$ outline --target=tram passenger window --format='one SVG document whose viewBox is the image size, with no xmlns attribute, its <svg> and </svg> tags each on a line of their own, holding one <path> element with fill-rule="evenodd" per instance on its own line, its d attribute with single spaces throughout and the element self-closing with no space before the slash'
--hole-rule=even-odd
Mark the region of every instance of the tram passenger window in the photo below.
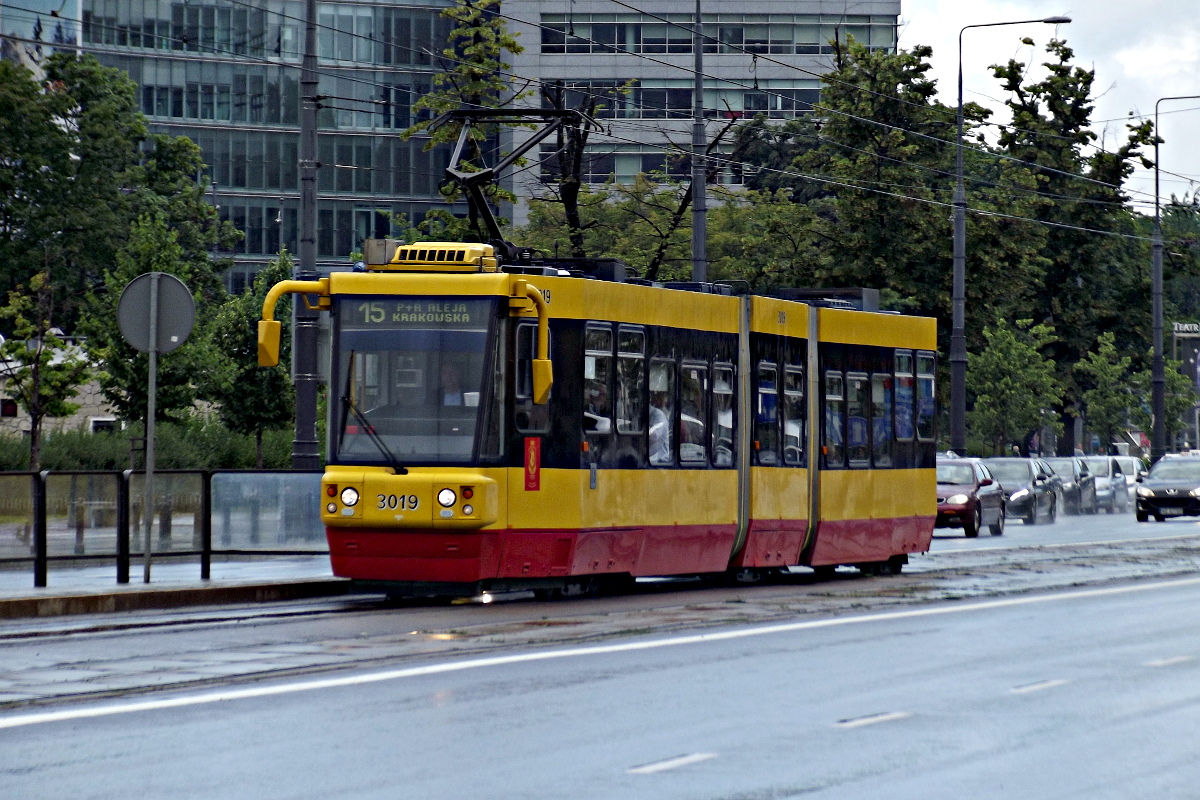
<svg viewBox="0 0 1200 800">
<path fill-rule="evenodd" d="M 731 366 L 714 365 L 713 374 L 713 423 L 712 446 L 712 463 L 717 467 L 733 465 L 735 449 L 734 409 L 734 372 Z"/>
<path fill-rule="evenodd" d="M 515 387 L 514 424 L 521 433 L 543 433 L 549 431 L 550 413 L 550 404 L 533 404 L 532 362 L 537 352 L 537 341 L 538 331 L 536 323 L 529 321 L 523 321 L 518 324 L 516 332 Z M 550 393 L 553 397 L 553 386 Z"/>
<path fill-rule="evenodd" d="M 703 365 L 695 365 L 684 363 L 681 368 L 680 397 L 679 453 L 681 462 L 687 464 L 708 464 L 707 440 L 708 368 Z"/>
<path fill-rule="evenodd" d="M 612 403 L 609 391 L 612 376 L 613 340 L 611 327 L 607 326 L 602 327 L 590 324 L 585 331 L 584 380 L 584 432 L 588 434 L 606 435 L 612 432 Z"/>
<path fill-rule="evenodd" d="M 784 434 L 783 449 L 784 463 L 790 465 L 800 465 L 804 464 L 805 438 L 805 418 L 803 370 L 798 367 L 785 367 L 784 380 Z"/>
<path fill-rule="evenodd" d="M 845 466 L 844 378 L 840 372 L 828 371 L 825 375 L 825 422 L 824 449 L 826 466 L 833 468 Z"/>
<path fill-rule="evenodd" d="M 893 408 L 893 380 L 890 374 L 877 373 L 872 376 L 872 443 L 874 466 L 886 468 L 892 466 Z"/>
<path fill-rule="evenodd" d="M 675 365 L 673 361 L 659 360 L 651 360 L 649 375 L 649 459 L 651 464 L 657 466 L 670 465 L 674 463 L 671 435 L 674 412 L 674 397 Z"/>
<path fill-rule="evenodd" d="M 935 397 L 935 358 L 932 353 L 924 352 L 918 352 L 916 357 L 917 371 L 916 428 L 918 439 L 922 441 L 931 441 L 934 437 Z"/>
<path fill-rule="evenodd" d="M 849 464 L 852 468 L 864 468 L 870 466 L 870 456 L 868 375 L 852 373 L 846 376 L 846 397 L 847 453 Z"/>
<path fill-rule="evenodd" d="M 636 434 L 642 432 L 645 406 L 644 397 L 645 356 L 645 334 L 643 330 L 626 329 L 622 327 L 618 332 L 617 379 L 617 396 L 616 400 L 617 432 L 624 434 Z"/>
<path fill-rule="evenodd" d="M 760 361 L 758 368 L 756 421 L 755 435 L 756 449 L 756 462 L 760 465 L 776 466 L 779 462 L 778 388 L 778 370 L 776 364 Z"/>
<path fill-rule="evenodd" d="M 897 351 L 895 357 L 895 437 L 897 441 L 911 441 L 915 433 L 914 424 L 915 384 L 913 358 L 911 351 Z"/>
</svg>

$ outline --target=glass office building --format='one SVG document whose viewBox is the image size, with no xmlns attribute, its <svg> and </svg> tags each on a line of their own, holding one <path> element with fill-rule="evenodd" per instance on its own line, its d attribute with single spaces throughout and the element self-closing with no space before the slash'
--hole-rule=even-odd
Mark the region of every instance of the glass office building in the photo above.
<svg viewBox="0 0 1200 800">
<path fill-rule="evenodd" d="M 296 253 L 298 241 L 300 76 L 304 30 L 304 3 L 281 0 L 188 0 L 81 0 L 81 47 L 129 74 L 139 85 L 141 106 L 154 131 L 190 137 L 200 145 L 212 180 L 211 199 L 246 236 L 233 255 L 237 264 L 228 277 L 229 288 L 236 291 L 283 246 Z M 399 133 L 415 120 L 411 104 L 428 90 L 451 27 L 435 1 L 412 7 L 378 3 L 319 3 L 318 260 L 324 266 L 343 265 L 365 237 L 392 234 L 392 215 L 403 213 L 418 221 L 432 208 L 447 206 L 437 191 L 449 154 L 444 147 L 425 152 L 423 139 L 401 140 Z"/>
</svg>

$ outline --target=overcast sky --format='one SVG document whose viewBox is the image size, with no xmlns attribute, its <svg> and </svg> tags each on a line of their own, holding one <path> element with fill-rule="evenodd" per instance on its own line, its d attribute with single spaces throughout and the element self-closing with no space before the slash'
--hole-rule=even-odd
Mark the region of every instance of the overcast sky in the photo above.
<svg viewBox="0 0 1200 800">
<path fill-rule="evenodd" d="M 932 66 L 943 103 L 956 105 L 957 36 L 964 25 L 1059 16 L 1071 17 L 1073 23 L 1057 26 L 1057 34 L 1074 50 L 1076 65 L 1096 71 L 1094 129 L 1110 147 L 1124 139 L 1125 121 L 1130 112 L 1152 117 L 1157 99 L 1174 95 L 1200 95 L 1200 0 L 952 0 L 902 0 L 900 46 L 907 49 L 921 43 L 933 47 Z M 968 30 L 963 36 L 964 99 L 997 108 L 1004 97 L 988 66 L 1014 58 L 1025 63 L 1041 64 L 1045 59 L 1044 45 L 1056 32 L 1056 26 L 1041 23 Z M 1200 100 L 1164 101 L 1160 106 L 1160 132 L 1166 143 L 1160 146 L 1161 190 L 1163 199 L 1200 188 Z M 1143 192 L 1132 197 L 1149 203 L 1137 207 L 1153 214 L 1153 172 L 1139 169 L 1129 187 Z M 1035 40 L 1035 49 L 1020 44 L 1020 39 L 1027 36 Z M 1165 172 L 1179 173 L 1197 181 L 1193 183 Z M 1007 121 L 1007 116 L 999 115 L 993 119 Z"/>
</svg>

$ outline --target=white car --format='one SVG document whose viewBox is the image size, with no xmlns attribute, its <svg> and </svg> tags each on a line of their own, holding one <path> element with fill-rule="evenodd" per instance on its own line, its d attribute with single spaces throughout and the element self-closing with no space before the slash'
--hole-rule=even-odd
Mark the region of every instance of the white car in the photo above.
<svg viewBox="0 0 1200 800">
<path fill-rule="evenodd" d="M 1131 503 L 1136 500 L 1136 493 L 1138 480 L 1147 474 L 1147 469 L 1141 459 L 1131 456 L 1117 456 L 1115 458 L 1121 468 L 1126 480 L 1129 499 Z"/>
</svg>

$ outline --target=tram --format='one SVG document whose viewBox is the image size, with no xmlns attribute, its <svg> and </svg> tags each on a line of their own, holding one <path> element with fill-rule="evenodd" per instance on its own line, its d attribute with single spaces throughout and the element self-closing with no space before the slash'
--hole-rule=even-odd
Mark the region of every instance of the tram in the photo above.
<svg viewBox="0 0 1200 800">
<path fill-rule="evenodd" d="M 746 581 L 799 564 L 826 571 L 845 564 L 873 573 L 897 573 L 911 553 L 928 550 L 936 517 L 934 417 L 935 320 L 750 294 L 711 284 L 651 285 L 585 276 L 554 267 L 505 267 L 492 244 L 428 243 L 389 246 L 382 263 L 312 281 L 284 281 L 271 288 L 259 326 L 259 363 L 277 363 L 279 331 L 273 308 L 285 293 L 299 294 L 331 316 L 328 457 L 320 499 L 334 573 L 397 595 L 461 595 L 520 590 L 571 592 L 638 577 L 730 573 Z"/>
<path fill-rule="evenodd" d="M 555 264 L 505 242 L 482 190 L 497 174 L 568 121 L 591 122 L 572 110 L 480 109 L 451 111 L 432 123 L 462 125 L 446 176 L 464 192 L 485 243 L 367 241 L 365 269 L 310 281 L 283 281 L 270 289 L 259 325 L 259 364 L 277 364 L 281 328 L 273 314 L 283 294 L 298 294 L 331 317 L 328 455 L 320 499 L 334 573 L 398 596 L 470 595 L 515 590 L 575 593 L 640 577 L 727 574 L 745 582 L 801 564 L 824 572 L 845 564 L 876 574 L 898 573 L 910 554 L 928 550 L 936 517 L 934 414 L 936 320 L 836 307 L 837 301 L 734 293 L 731 287 L 706 283 L 655 284 L 627 280 L 613 263 Z M 548 123 L 491 169 L 461 164 L 473 124 L 527 122 L 532 117 Z"/>
</svg>

